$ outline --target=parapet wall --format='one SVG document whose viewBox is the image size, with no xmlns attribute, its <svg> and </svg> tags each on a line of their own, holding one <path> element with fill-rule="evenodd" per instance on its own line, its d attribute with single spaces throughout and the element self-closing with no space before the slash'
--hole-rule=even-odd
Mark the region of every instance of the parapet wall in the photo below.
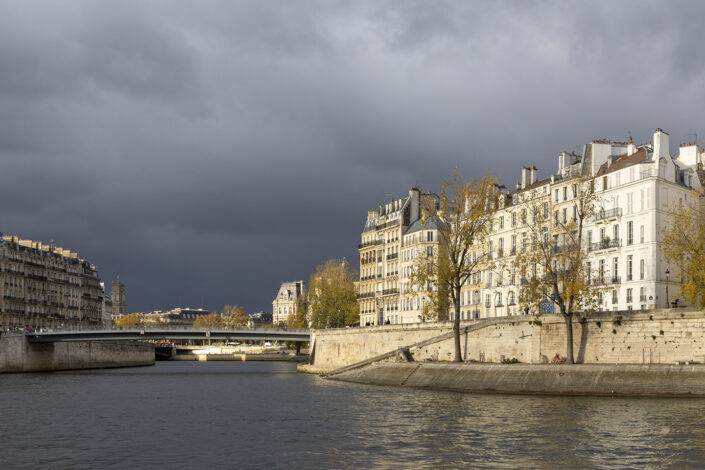
<svg viewBox="0 0 705 470">
<path fill-rule="evenodd" d="M 591 315 L 585 318 L 576 317 L 573 322 L 574 354 L 577 361 L 585 363 L 638 364 L 672 364 L 680 362 L 705 363 L 705 312 L 679 309 L 662 309 L 643 313 L 621 312 L 609 312 Z M 564 356 L 566 352 L 565 323 L 560 315 L 543 315 L 537 323 L 532 315 L 484 319 L 473 322 L 462 322 L 462 327 L 475 325 L 480 329 L 461 335 L 461 347 L 465 361 L 497 362 L 514 358 L 523 363 L 546 363 L 557 353 Z M 315 354 L 313 366 L 308 369 L 317 372 L 325 372 L 371 358 L 452 331 L 452 323 L 447 322 L 406 325 L 389 325 L 373 327 L 326 330 L 315 330 L 314 335 Z M 415 361 L 452 361 L 454 344 L 452 338 L 410 351 Z"/>
<path fill-rule="evenodd" d="M 154 345 L 150 343 L 134 341 L 87 341 L 44 343 L 30 343 L 23 334 L 11 334 L 5 333 L 0 336 L 0 372 L 25 372 L 126 367 L 153 365 L 155 361 Z"/>
</svg>

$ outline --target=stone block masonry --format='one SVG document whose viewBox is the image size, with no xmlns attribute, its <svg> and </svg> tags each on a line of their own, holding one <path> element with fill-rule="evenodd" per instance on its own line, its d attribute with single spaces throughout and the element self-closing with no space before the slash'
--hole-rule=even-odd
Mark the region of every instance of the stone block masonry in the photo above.
<svg viewBox="0 0 705 470">
<path fill-rule="evenodd" d="M 663 309 L 644 312 L 605 312 L 584 317 L 576 316 L 573 323 L 574 341 L 574 354 L 577 361 L 589 364 L 652 364 L 705 363 L 705 312 L 680 309 Z M 483 319 L 472 322 L 463 322 L 461 326 L 473 326 L 474 330 L 461 336 L 461 347 L 465 361 L 490 362 L 498 363 L 505 359 L 516 359 L 523 363 L 547 363 L 556 353 L 566 355 L 565 323 L 559 315 L 543 315 L 538 323 L 533 316 L 518 316 Z M 414 344 L 452 331 L 452 323 L 424 323 L 426 324 L 392 325 L 355 329 L 317 330 L 314 334 L 314 364 L 303 369 L 312 372 L 327 372 Z M 453 338 L 410 350 L 414 361 L 451 361 L 453 357 Z"/>
<path fill-rule="evenodd" d="M 27 372 L 50 371 L 142 366 L 153 365 L 155 361 L 154 345 L 150 343 L 137 341 L 87 341 L 44 343 L 30 343 L 23 334 L 3 333 L 0 337 L 0 373 L 7 372 Z"/>
</svg>

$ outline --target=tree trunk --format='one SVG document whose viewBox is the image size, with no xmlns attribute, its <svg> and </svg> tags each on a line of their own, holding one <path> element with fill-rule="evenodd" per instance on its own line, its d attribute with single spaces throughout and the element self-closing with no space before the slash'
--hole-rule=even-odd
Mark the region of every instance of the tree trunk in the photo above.
<svg viewBox="0 0 705 470">
<path fill-rule="evenodd" d="M 460 289 L 458 289 L 454 296 L 454 305 L 455 313 L 453 326 L 455 355 L 454 356 L 454 362 L 462 362 L 462 357 L 460 341 Z"/>
<path fill-rule="evenodd" d="M 567 343 L 566 348 L 566 362 L 572 364 L 574 363 L 573 344 L 572 315 L 563 313 L 563 315 L 566 327 L 566 339 Z"/>
</svg>

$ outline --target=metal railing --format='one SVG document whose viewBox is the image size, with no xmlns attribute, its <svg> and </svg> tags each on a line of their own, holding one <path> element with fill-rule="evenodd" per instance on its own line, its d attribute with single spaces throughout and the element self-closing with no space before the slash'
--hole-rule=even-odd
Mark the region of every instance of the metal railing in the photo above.
<svg viewBox="0 0 705 470">
<path fill-rule="evenodd" d="M 371 240 L 373 241 L 369 241 L 361 243 L 358 246 L 359 249 L 365 248 L 371 246 L 381 245 L 382 244 L 382 240 Z"/>
<path fill-rule="evenodd" d="M 589 251 L 594 251 L 613 248 L 620 247 L 621 245 L 621 239 L 617 239 L 611 240 L 606 239 L 600 242 L 592 243 L 590 246 Z"/>
<path fill-rule="evenodd" d="M 596 222 L 602 220 L 616 217 L 620 217 L 622 214 L 622 208 L 614 208 L 609 210 L 602 210 L 596 213 L 591 219 L 592 222 Z"/>
</svg>

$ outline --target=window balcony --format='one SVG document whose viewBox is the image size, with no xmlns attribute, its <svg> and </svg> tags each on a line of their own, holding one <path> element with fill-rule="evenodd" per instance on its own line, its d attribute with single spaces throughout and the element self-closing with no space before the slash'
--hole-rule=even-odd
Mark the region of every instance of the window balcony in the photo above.
<svg viewBox="0 0 705 470">
<path fill-rule="evenodd" d="M 614 208 L 609 210 L 602 210 L 596 213 L 591 219 L 592 222 L 597 222 L 602 220 L 606 220 L 612 218 L 621 217 L 622 213 L 622 208 Z"/>
<path fill-rule="evenodd" d="M 612 240 L 606 239 L 600 242 L 592 243 L 589 248 L 589 251 L 595 251 L 607 249 L 616 248 L 621 246 L 621 239 L 616 239 Z"/>
</svg>

